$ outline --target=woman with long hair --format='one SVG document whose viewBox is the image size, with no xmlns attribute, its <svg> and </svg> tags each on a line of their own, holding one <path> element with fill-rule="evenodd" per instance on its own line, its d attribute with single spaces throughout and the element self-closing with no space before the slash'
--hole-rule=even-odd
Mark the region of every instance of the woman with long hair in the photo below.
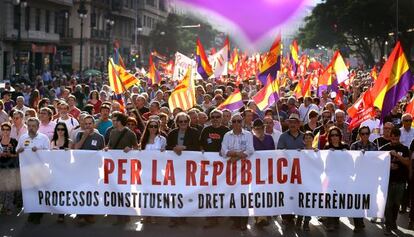
<svg viewBox="0 0 414 237">
<path fill-rule="evenodd" d="M 17 158 L 16 149 L 18 141 L 10 136 L 11 124 L 7 122 L 1 123 L 1 129 L 2 133 L 0 142 L 2 150 L 0 154 L 0 172 L 2 178 L 2 182 L 0 182 L 0 202 L 3 206 L 1 211 L 10 216 L 15 208 L 14 203 L 14 196 L 18 182 L 18 174 L 16 171 L 18 166 L 17 162 Z"/>
<path fill-rule="evenodd" d="M 144 132 L 141 138 L 140 145 L 141 149 L 144 150 L 155 150 L 164 151 L 166 147 L 166 138 L 160 134 L 160 124 L 159 120 L 149 120 L 144 130 Z"/>
<path fill-rule="evenodd" d="M 30 108 L 34 108 L 37 112 L 38 110 L 38 105 L 41 98 L 39 90 L 35 89 L 36 90 L 33 90 L 29 98 L 29 106 Z"/>
<path fill-rule="evenodd" d="M 64 150 L 69 149 L 70 146 L 71 148 L 71 141 L 69 138 L 69 133 L 65 122 L 60 122 L 56 124 L 51 142 L 50 148 L 55 150 L 64 149 Z M 59 214 L 58 217 L 58 223 L 63 223 L 64 221 L 64 214 Z"/>
<path fill-rule="evenodd" d="M 95 113 L 96 111 L 100 111 L 100 107 L 102 103 L 102 102 L 99 98 L 99 92 L 96 90 L 92 90 L 89 94 L 89 99 L 87 103 L 87 104 L 91 104 L 95 107 L 94 108 Z"/>
</svg>

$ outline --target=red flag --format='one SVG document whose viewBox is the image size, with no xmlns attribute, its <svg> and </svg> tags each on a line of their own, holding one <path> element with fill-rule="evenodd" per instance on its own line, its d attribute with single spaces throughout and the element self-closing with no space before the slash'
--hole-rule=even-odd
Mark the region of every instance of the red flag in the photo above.
<svg viewBox="0 0 414 237">
<path fill-rule="evenodd" d="M 375 111 L 373 106 L 371 105 L 373 104 L 370 90 L 367 90 L 367 91 L 363 93 L 353 105 L 347 110 L 348 114 L 352 119 L 352 120 L 349 125 L 348 130 L 352 131 L 355 128 L 359 126 L 363 122 L 374 116 L 375 116 Z"/>
<path fill-rule="evenodd" d="M 411 114 L 413 117 L 414 115 L 414 98 L 407 104 L 405 112 Z"/>
</svg>

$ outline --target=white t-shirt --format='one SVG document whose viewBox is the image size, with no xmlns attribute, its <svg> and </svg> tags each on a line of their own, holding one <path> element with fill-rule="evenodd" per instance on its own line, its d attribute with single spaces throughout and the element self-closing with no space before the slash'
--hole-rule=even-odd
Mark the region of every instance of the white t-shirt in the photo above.
<svg viewBox="0 0 414 237">
<path fill-rule="evenodd" d="M 34 147 L 41 150 L 48 150 L 50 147 L 50 141 L 48 137 L 44 134 L 38 132 L 36 136 L 33 138 L 30 137 L 28 133 L 23 134 L 18 141 L 17 149 L 22 148 L 23 148 L 26 150 L 30 149 Z"/>
<path fill-rule="evenodd" d="M 414 138 L 414 129 L 410 128 L 410 130 L 408 131 L 402 127 L 400 129 L 401 133 L 400 140 L 401 143 L 409 148 L 410 148 L 411 143 Z"/>
<path fill-rule="evenodd" d="M 75 118 L 71 117 L 70 117 L 66 120 L 61 119 L 63 118 L 58 118 L 55 120 L 53 120 L 57 123 L 60 122 L 64 122 L 66 124 L 69 134 L 71 133 L 73 129 L 79 125 L 79 123 Z"/>
<path fill-rule="evenodd" d="M 166 138 L 162 136 L 159 135 L 154 138 L 154 143 L 152 144 L 147 143 L 145 147 L 145 150 L 155 150 L 159 151 L 161 150 L 165 150 L 166 144 Z"/>
<path fill-rule="evenodd" d="M 299 110 L 300 120 L 306 123 L 308 122 L 308 115 L 310 111 L 314 110 L 318 112 L 319 112 L 319 109 L 317 105 L 311 103 L 308 107 L 305 107 L 304 103 L 302 103 L 299 107 L 298 112 Z"/>
</svg>

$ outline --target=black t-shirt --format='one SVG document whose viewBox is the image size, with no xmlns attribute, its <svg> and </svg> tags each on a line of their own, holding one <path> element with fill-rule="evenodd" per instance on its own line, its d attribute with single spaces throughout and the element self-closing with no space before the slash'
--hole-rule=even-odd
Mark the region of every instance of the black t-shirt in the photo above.
<svg viewBox="0 0 414 237">
<path fill-rule="evenodd" d="M 390 140 L 388 140 L 383 137 L 378 137 L 380 138 L 376 138 L 373 142 L 374 144 L 378 146 L 378 148 L 380 148 L 384 146 L 389 143 L 390 143 Z"/>
<path fill-rule="evenodd" d="M 390 177 L 389 182 L 392 183 L 405 183 L 408 179 L 408 168 L 395 157 L 391 155 L 391 164 L 392 166 L 390 172 Z M 394 145 L 390 143 L 389 143 L 380 148 L 381 151 L 389 151 L 394 150 L 398 153 L 399 153 L 404 157 L 409 157 L 410 153 L 409 148 L 400 143 L 396 145 Z"/>
<path fill-rule="evenodd" d="M 401 121 L 402 123 L 401 119 L 402 115 L 401 113 L 394 114 L 390 113 L 389 115 L 385 116 L 384 120 L 384 124 L 385 122 L 389 122 L 393 123 L 394 126 L 400 128 L 401 126 Z"/>
<path fill-rule="evenodd" d="M 217 127 L 219 128 L 215 128 L 212 126 L 208 126 L 203 129 L 200 136 L 200 144 L 204 151 L 211 152 L 219 152 L 221 149 L 222 140 L 223 140 L 225 133 L 229 131 L 228 127 L 223 126 Z"/>
<path fill-rule="evenodd" d="M 341 142 L 338 147 L 334 146 L 330 144 L 325 145 L 324 149 L 326 150 L 330 149 L 339 150 L 349 150 L 349 146 L 346 144 Z"/>
<path fill-rule="evenodd" d="M 13 157 L 1 156 L 0 159 L 0 168 L 16 168 L 19 166 L 18 163 L 18 157 Z M 10 138 L 10 140 L 9 144 L 5 144 L 1 143 L 2 153 L 5 153 L 16 154 L 16 149 L 18 142 L 16 139 L 12 138 Z"/>
</svg>

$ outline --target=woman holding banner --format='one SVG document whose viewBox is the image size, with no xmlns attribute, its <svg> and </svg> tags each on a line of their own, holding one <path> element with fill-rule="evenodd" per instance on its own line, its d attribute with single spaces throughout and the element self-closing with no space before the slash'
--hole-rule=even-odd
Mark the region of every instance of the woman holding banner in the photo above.
<svg viewBox="0 0 414 237">
<path fill-rule="evenodd" d="M 14 208 L 14 191 L 17 190 L 18 185 L 18 172 L 16 172 L 18 166 L 16 148 L 18 141 L 10 137 L 11 124 L 7 122 L 1 123 L 1 130 L 2 134 L 0 142 L 1 143 L 0 164 L 0 173 L 2 178 L 2 182 L 0 182 L 0 203 L 3 206 L 1 211 L 8 215 L 12 215 Z"/>
<path fill-rule="evenodd" d="M 69 149 L 72 145 L 71 146 L 72 141 L 69 138 L 69 133 L 66 124 L 67 123 L 59 122 L 55 127 L 53 136 L 51 141 L 50 148 L 59 150 L 60 149 L 64 149 L 62 150 Z M 58 217 L 58 223 L 63 223 L 64 221 L 64 214 L 59 214 Z"/>
<path fill-rule="evenodd" d="M 348 145 L 343 142 L 342 137 L 342 130 L 335 126 L 331 127 L 330 127 L 327 133 L 327 143 L 324 147 L 325 150 L 347 150 L 349 149 Z M 339 228 L 339 217 L 327 217 L 326 220 L 325 225 L 328 232 L 332 231 L 335 229 Z"/>
<path fill-rule="evenodd" d="M 180 112 L 176 115 L 175 122 L 177 128 L 171 131 L 168 135 L 167 139 L 167 143 L 166 150 L 173 150 L 177 155 L 181 155 L 183 150 L 196 151 L 200 151 L 199 138 L 199 133 L 197 129 L 190 127 L 190 116 L 184 112 Z M 182 224 L 186 223 L 186 217 L 181 217 L 179 218 L 170 218 L 169 227 L 175 227 Z"/>
</svg>

